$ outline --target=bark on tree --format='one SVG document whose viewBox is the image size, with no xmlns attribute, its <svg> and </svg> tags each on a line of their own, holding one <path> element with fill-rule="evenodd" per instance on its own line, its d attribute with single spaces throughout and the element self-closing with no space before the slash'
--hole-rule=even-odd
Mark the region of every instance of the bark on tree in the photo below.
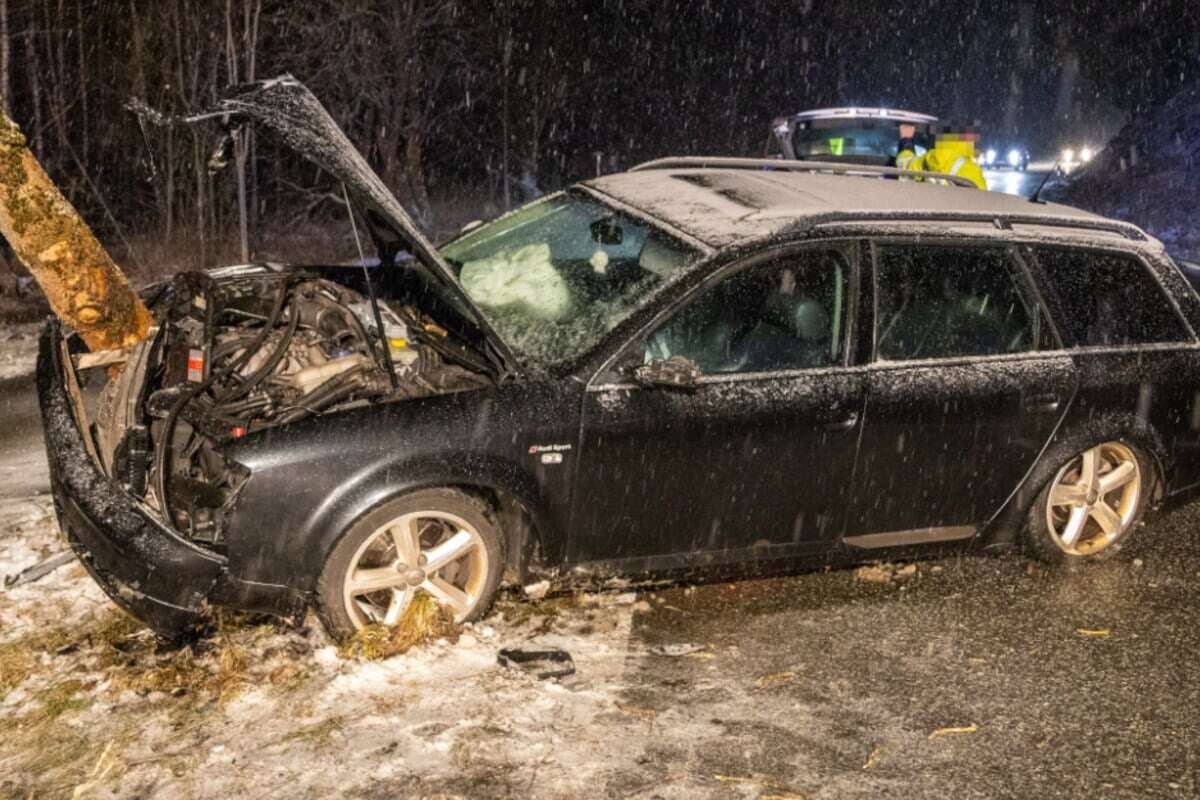
<svg viewBox="0 0 1200 800">
<path fill-rule="evenodd" d="M 0 232 L 42 289 L 56 315 L 78 333 L 91 351 L 121 348 L 144 339 L 151 323 L 150 313 L 79 214 L 58 190 L 28 148 L 24 135 L 7 114 L 0 113 Z"/>
</svg>

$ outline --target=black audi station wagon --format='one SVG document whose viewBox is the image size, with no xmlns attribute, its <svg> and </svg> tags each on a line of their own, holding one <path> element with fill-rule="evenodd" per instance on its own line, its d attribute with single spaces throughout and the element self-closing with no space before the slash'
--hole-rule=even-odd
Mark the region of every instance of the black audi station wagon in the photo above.
<svg viewBox="0 0 1200 800">
<path fill-rule="evenodd" d="M 1157 242 L 1135 227 L 1068 208 L 941 182 L 901 180 L 889 169 L 801 162 L 672 158 L 577 184 L 468 231 L 439 248 L 429 243 L 307 90 L 287 79 L 258 86 L 231 109 L 315 159 L 346 186 L 380 259 L 375 267 L 250 265 L 182 275 L 145 293 L 157 323 L 149 339 L 121 354 L 87 354 L 78 339 L 52 322 L 42 340 L 38 379 L 59 520 L 78 555 L 113 600 L 168 637 L 195 626 L 211 604 L 294 616 L 314 607 L 330 633 L 341 638 L 368 624 L 396 622 L 417 591 L 430 594 L 462 621 L 481 617 L 503 583 L 675 578 L 750 565 L 755 570 L 916 555 L 924 548 L 1022 546 L 1049 562 L 1076 563 L 1109 556 L 1135 533 L 1145 507 L 1200 484 L 1200 298 Z M 114 360 L 125 363 L 118 378 L 99 388 Z"/>
</svg>

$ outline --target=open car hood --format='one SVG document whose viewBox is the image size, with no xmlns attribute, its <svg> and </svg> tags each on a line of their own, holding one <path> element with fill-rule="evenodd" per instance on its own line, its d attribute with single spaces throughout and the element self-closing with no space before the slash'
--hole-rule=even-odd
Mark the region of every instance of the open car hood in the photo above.
<svg viewBox="0 0 1200 800">
<path fill-rule="evenodd" d="M 516 361 L 467 296 L 447 264 L 396 198 L 341 129 L 327 110 L 307 87 L 289 74 L 271 79 L 237 86 L 211 110 L 188 118 L 189 123 L 204 119 L 227 118 L 232 125 L 247 123 L 270 132 L 275 138 L 343 183 L 352 202 L 365 218 L 383 269 L 396 266 L 396 254 L 407 249 L 420 264 L 407 263 L 405 268 L 414 269 L 449 306 L 459 312 L 466 337 L 488 351 L 502 373 L 513 373 Z"/>
</svg>

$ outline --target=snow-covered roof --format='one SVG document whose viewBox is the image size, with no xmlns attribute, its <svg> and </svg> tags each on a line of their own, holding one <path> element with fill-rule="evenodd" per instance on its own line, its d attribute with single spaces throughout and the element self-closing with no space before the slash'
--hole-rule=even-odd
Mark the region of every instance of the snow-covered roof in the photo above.
<svg viewBox="0 0 1200 800">
<path fill-rule="evenodd" d="M 871 177 L 744 169 L 677 168 L 655 169 L 606 175 L 587 181 L 583 184 L 660 220 L 716 248 L 779 233 L 796 226 L 845 219 L 894 218 L 947 220 L 988 217 L 1026 221 L 1077 222 L 1083 227 L 1103 222 L 1103 217 L 1063 205 L 1036 203 L 1009 194 L 902 180 L 887 180 Z"/>
</svg>

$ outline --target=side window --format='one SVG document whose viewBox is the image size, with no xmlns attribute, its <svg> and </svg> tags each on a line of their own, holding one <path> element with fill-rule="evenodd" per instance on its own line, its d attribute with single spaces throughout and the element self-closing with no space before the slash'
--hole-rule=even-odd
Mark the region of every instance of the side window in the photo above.
<svg viewBox="0 0 1200 800">
<path fill-rule="evenodd" d="M 697 300 L 684 307 L 647 340 L 645 362 L 680 355 L 693 360 L 705 374 L 791 370 L 830 366 L 842 363 L 850 265 L 845 253 L 835 250 L 815 250 L 791 255 L 744 269 L 705 291 Z"/>
<path fill-rule="evenodd" d="M 1116 346 L 1146 343 L 1187 341 L 1191 338 L 1163 290 L 1140 259 L 1128 254 L 1107 253 L 1060 247 L 1037 247 L 1035 251 L 1037 259 L 1060 301 L 1062 316 L 1060 326 L 1078 346 Z"/>
<path fill-rule="evenodd" d="M 1015 263 L 1004 248 L 994 247 L 895 245 L 883 244 L 876 251 L 876 357 L 881 360 L 896 360 L 991 355 L 1037 350 L 1039 313 L 1019 286 Z"/>
</svg>

